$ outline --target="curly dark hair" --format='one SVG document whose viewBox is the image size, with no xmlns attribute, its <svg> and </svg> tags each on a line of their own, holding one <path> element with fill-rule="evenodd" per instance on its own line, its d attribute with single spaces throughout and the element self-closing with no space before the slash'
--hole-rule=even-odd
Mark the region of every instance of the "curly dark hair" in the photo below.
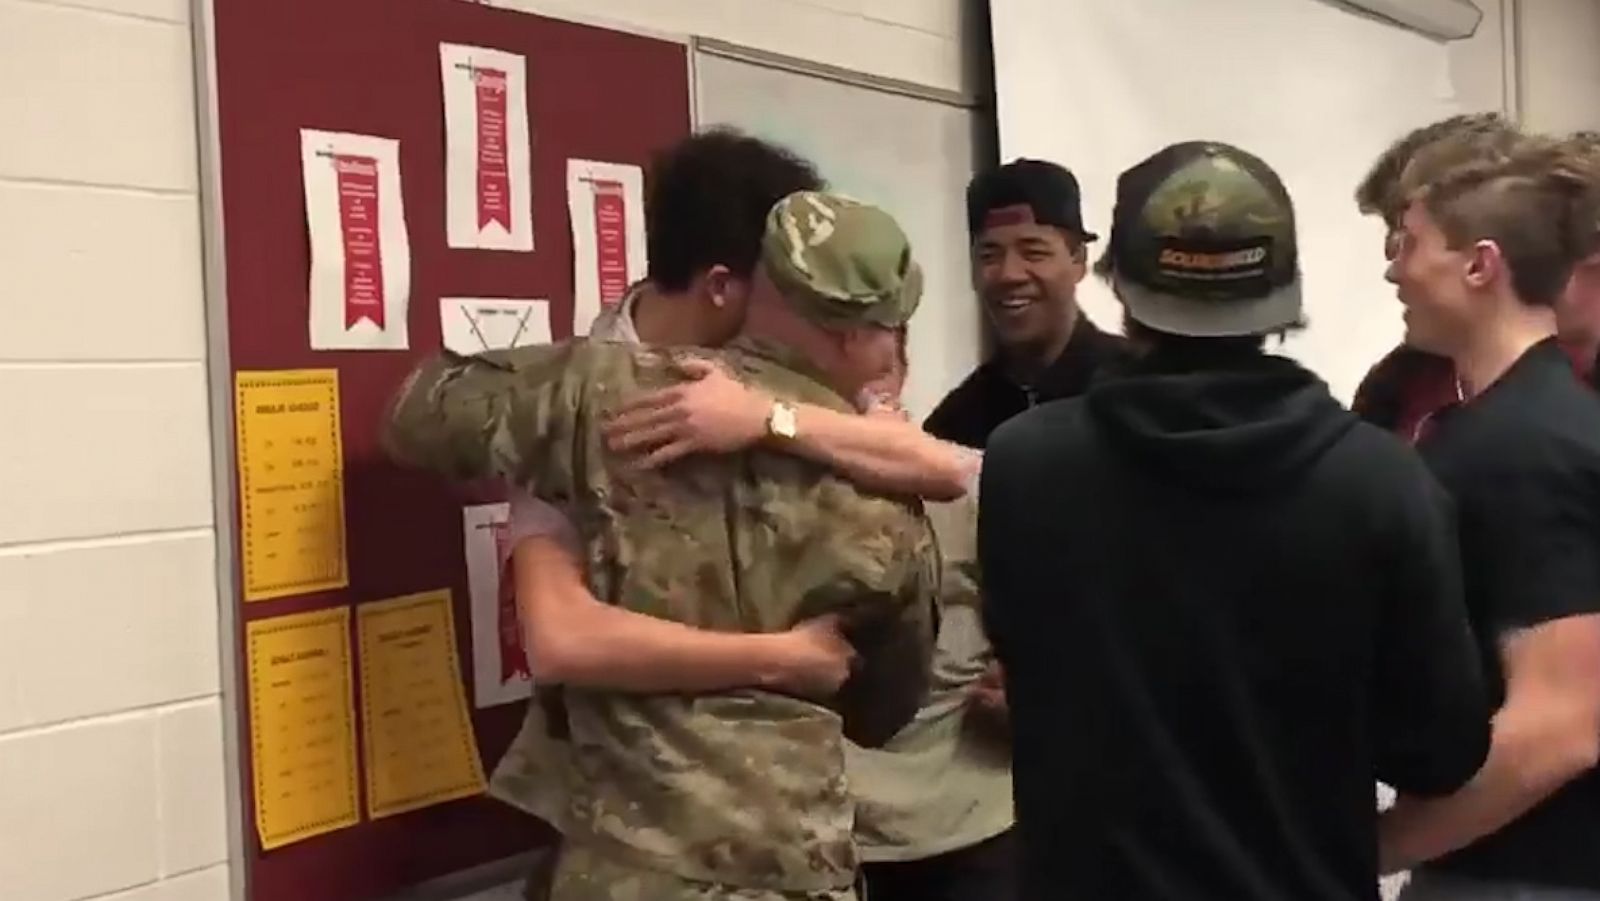
<svg viewBox="0 0 1600 901">
<path fill-rule="evenodd" d="M 825 186 L 814 166 L 787 149 L 729 128 L 716 128 L 692 136 L 666 149 L 655 158 L 647 175 L 646 220 L 650 280 L 666 291 L 686 290 L 695 274 L 720 263 L 741 277 L 750 277 L 757 263 L 767 215 L 778 200 L 799 190 L 822 190 Z"/>
</svg>

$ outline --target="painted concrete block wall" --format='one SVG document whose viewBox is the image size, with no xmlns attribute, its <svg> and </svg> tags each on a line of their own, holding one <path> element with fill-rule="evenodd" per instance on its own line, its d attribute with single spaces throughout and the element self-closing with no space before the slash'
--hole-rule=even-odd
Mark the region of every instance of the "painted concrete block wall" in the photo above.
<svg viewBox="0 0 1600 901">
<path fill-rule="evenodd" d="M 0 794 L 0 898 L 47 901 L 105 897 L 141 901 L 218 901 L 228 894 L 213 526 L 191 44 L 186 0 L 0 0 Z"/>
</svg>

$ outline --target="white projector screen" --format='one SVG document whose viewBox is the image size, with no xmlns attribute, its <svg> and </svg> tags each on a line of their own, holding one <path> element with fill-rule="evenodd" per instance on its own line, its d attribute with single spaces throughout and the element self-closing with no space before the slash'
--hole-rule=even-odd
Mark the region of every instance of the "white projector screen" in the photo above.
<svg viewBox="0 0 1600 901">
<path fill-rule="evenodd" d="M 1404 28 L 1312 0 L 995 0 L 991 4 L 1001 158 L 1037 157 L 1068 165 L 1083 183 L 1086 222 L 1091 230 L 1107 235 L 1117 174 L 1168 143 L 1196 139 L 1226 140 L 1260 156 L 1281 174 L 1296 204 L 1309 329 L 1289 340 L 1285 349 L 1327 379 L 1337 395 L 1347 401 L 1366 370 L 1398 341 L 1401 331 L 1396 293 L 1383 279 L 1382 225 L 1356 212 L 1352 190 L 1376 156 L 1398 135 L 1457 111 L 1445 45 Z M 1079 293 L 1086 311 L 1103 327 L 1120 328 L 1121 312 L 1107 289 L 1090 276 Z"/>
</svg>

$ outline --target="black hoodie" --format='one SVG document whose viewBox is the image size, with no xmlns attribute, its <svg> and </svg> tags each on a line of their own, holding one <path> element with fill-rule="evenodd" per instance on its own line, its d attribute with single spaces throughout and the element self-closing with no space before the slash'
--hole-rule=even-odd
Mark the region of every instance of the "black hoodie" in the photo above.
<svg viewBox="0 0 1600 901">
<path fill-rule="evenodd" d="M 1471 777 L 1487 754 L 1489 710 L 1461 594 L 1455 535 L 1445 496 L 1409 448 L 1344 410 L 1316 377 L 1288 360 L 1250 353 L 1207 359 L 1151 358 L 1096 384 L 1084 398 L 1043 405 L 1000 427 L 988 445 L 981 492 L 980 551 L 990 632 L 1005 670 L 1013 720 L 1015 788 L 1027 899 L 1310 901 L 1376 898 L 1375 778 L 1422 796 L 1453 791 Z"/>
</svg>

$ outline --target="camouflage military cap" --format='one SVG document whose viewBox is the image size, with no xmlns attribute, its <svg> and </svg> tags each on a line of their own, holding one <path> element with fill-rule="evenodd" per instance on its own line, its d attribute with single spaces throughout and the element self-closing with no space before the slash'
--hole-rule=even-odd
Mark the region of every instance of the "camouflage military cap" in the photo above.
<svg viewBox="0 0 1600 901">
<path fill-rule="evenodd" d="M 1131 317 L 1150 328 L 1174 335 L 1213 337 L 1269 334 L 1298 324 L 1303 314 L 1293 205 L 1278 175 L 1260 159 L 1233 146 L 1215 142 L 1190 142 L 1169 146 L 1119 176 L 1110 242 L 1102 265 Z"/>
<path fill-rule="evenodd" d="M 833 329 L 872 324 L 894 329 L 905 324 L 916 309 L 922 294 L 922 271 L 912 255 L 910 243 L 897 222 L 886 211 L 833 193 L 800 191 L 781 199 L 769 213 L 762 248 L 762 263 L 781 294 L 808 318 Z"/>
</svg>

